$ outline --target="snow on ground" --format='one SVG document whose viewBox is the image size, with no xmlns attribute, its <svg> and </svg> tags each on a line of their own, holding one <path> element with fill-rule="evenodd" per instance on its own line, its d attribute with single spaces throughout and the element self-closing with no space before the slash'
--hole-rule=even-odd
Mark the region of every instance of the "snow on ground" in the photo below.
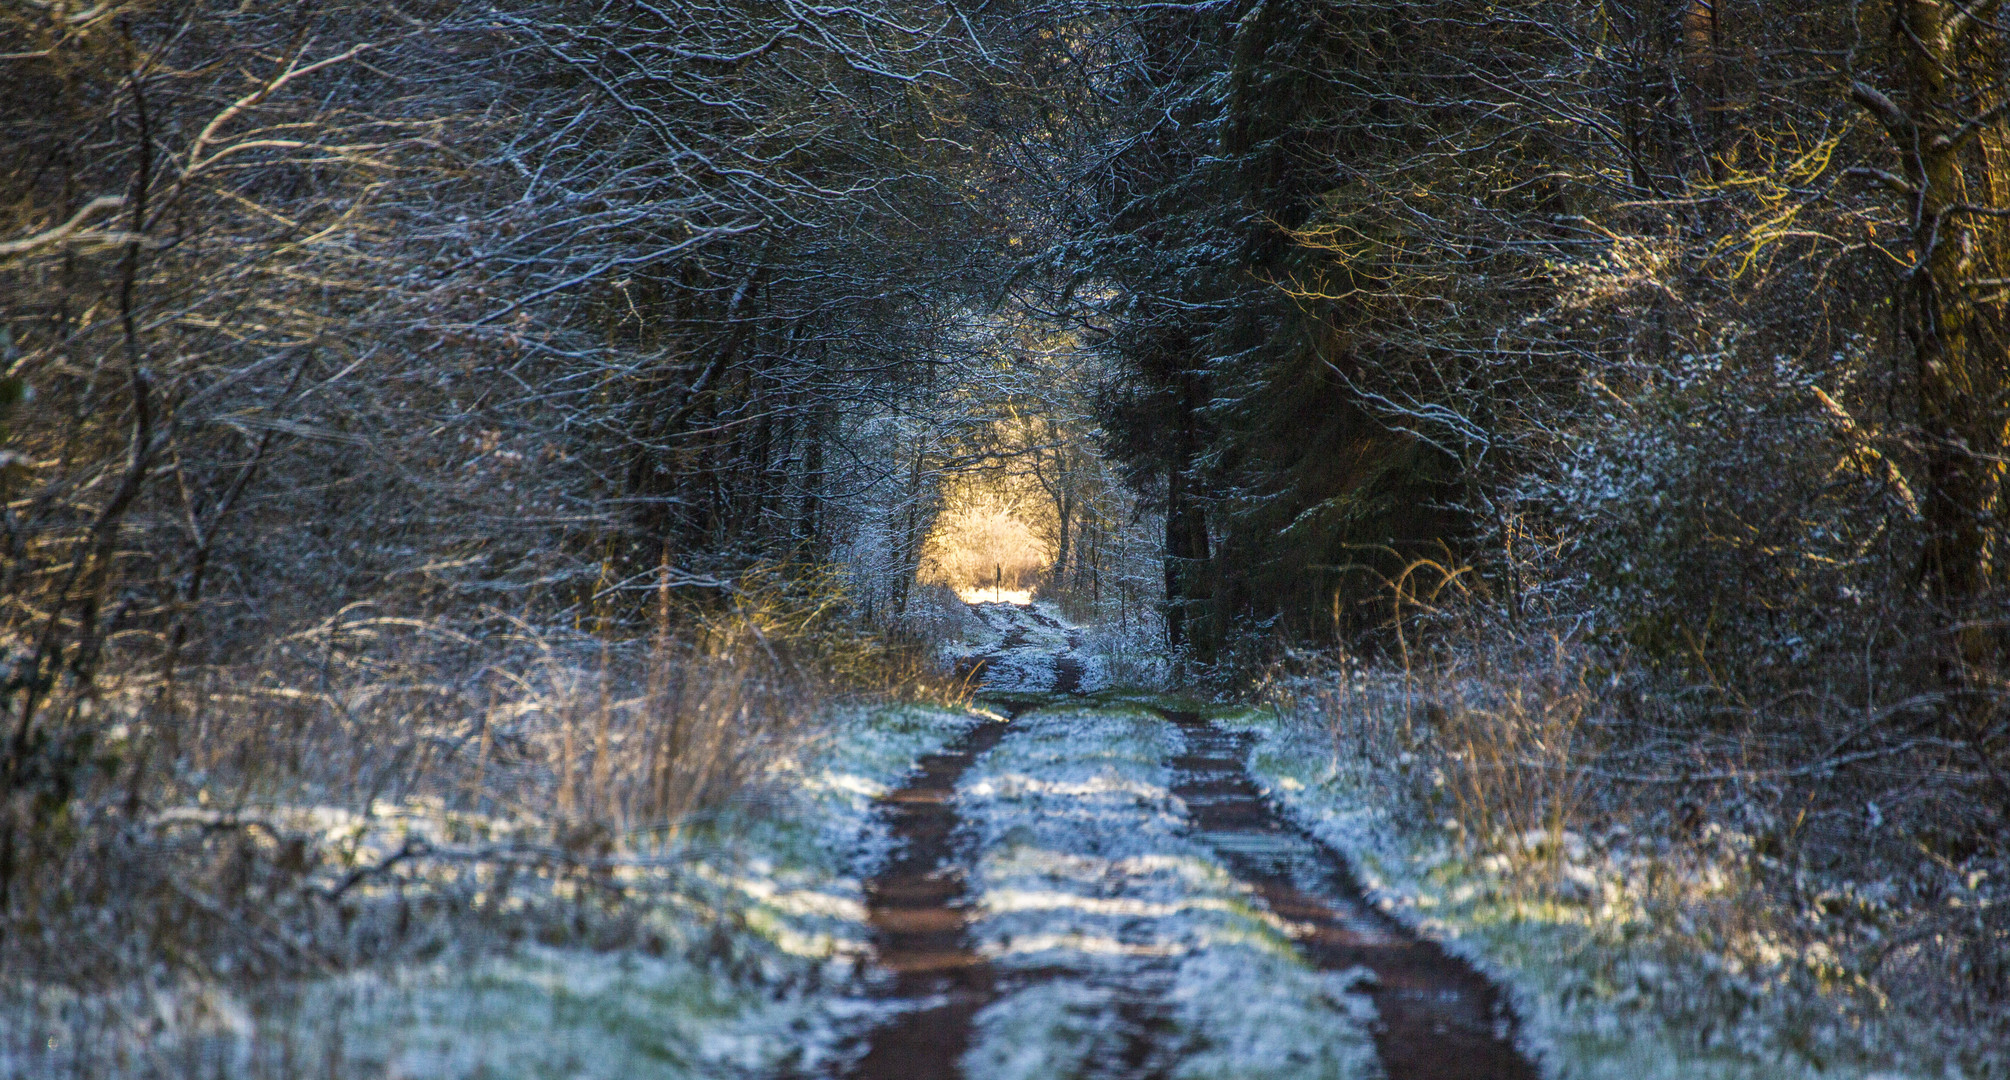
<svg viewBox="0 0 2010 1080">
<path fill-rule="evenodd" d="M 788 812 L 772 816 L 773 827 L 815 844 L 816 852 L 800 851 L 797 858 L 816 862 L 829 875 L 851 874 L 850 886 L 862 900 L 862 880 L 878 871 L 893 844 L 889 834 L 872 813 L 873 800 L 899 786 L 915 768 L 919 758 L 941 748 L 978 724 L 1001 722 L 1005 717 L 982 707 L 951 709 L 912 704 L 844 709 L 837 713 L 824 739 L 803 765 L 784 761 L 782 784 L 795 802 Z"/>
<path fill-rule="evenodd" d="M 1110 682 L 1107 657 L 1088 649 L 1084 631 L 1067 623 L 1054 605 L 1045 601 L 1027 604 L 985 602 L 971 605 L 977 622 L 966 630 L 966 640 L 945 645 L 941 655 L 945 663 L 962 669 L 982 658 L 984 665 L 981 679 L 986 689 L 993 692 L 1044 693 L 1060 688 L 1088 694 L 1105 688 Z M 1070 664 L 1078 674 L 1073 687 L 1056 687 Z"/>
<path fill-rule="evenodd" d="M 352 1069 L 394 1078 L 565 1078 L 619 1080 L 650 1076 L 741 1076 L 767 1072 L 784 1063 L 813 1068 L 829 1057 L 850 1019 L 829 1007 L 842 1000 L 796 991 L 774 996 L 752 980 L 729 977 L 716 965 L 688 958 L 527 946 L 506 955 L 398 969 L 337 980 L 308 995 L 306 1017 L 334 1017 L 344 1028 L 340 1041 Z"/>
<path fill-rule="evenodd" d="M 673 909 L 656 913 L 653 922 L 673 947 L 664 957 L 531 946 L 500 956 L 411 967 L 329 983 L 311 1014 L 339 1013 L 351 1019 L 343 1040 L 350 1059 L 379 1064 L 386 1075 L 437 1078 L 605 1078 L 769 1075 L 781 1068 L 807 1072 L 829 1067 L 844 1040 L 871 1022 L 876 1007 L 852 992 L 860 966 L 869 954 L 862 883 L 884 859 L 891 842 L 873 812 L 873 800 L 899 784 L 917 759 L 977 724 L 999 719 L 980 712 L 911 706 L 846 709 L 814 748 L 772 766 L 778 800 L 721 827 L 709 843 L 692 848 L 691 876 L 713 888 L 686 890 L 710 908 L 737 913 L 724 925 L 729 941 L 707 941 L 721 926 Z"/>
<path fill-rule="evenodd" d="M 998 970 L 1005 993 L 979 1014 L 965 1066 L 972 1080 L 1012 1080 L 1145 1073 L 1138 1056 L 1182 1080 L 1258 1076 L 1277 1080 L 1373 1077 L 1380 1074 L 1367 1027 L 1373 1006 L 1301 961 L 1283 927 L 1188 832 L 1183 804 L 1171 792 L 1167 760 L 1181 749 L 1176 729 L 1142 708 L 1060 706 L 1021 715 L 1001 744 L 968 772 L 959 787 L 959 810 L 983 850 L 970 884 L 978 906 L 972 937 Z"/>
<path fill-rule="evenodd" d="M 51 1033 L 24 1058 L 18 1029 L 0 1041 L 0 1076 L 309 1075 L 429 1078 L 636 1080 L 645 1077 L 749 1077 L 828 1067 L 846 1039 L 877 1021 L 858 974 L 869 953 L 862 884 L 884 859 L 890 842 L 873 800 L 900 783 L 916 761 L 975 725 L 1003 719 L 980 711 L 905 705 L 840 710 L 823 737 L 773 761 L 758 806 L 726 814 L 667 850 L 647 852 L 655 867 L 614 874 L 631 887 L 654 882 L 642 927 L 659 948 L 610 951 L 527 942 L 500 950 L 455 946 L 429 960 L 374 967 L 300 984 L 264 986 L 253 1000 L 212 985 L 169 985 L 88 996 L 16 986 L 0 994 L 0 1033 L 23 1026 Z M 359 851 L 396 850 L 404 831 L 432 837 L 441 829 L 420 807 L 405 807 L 358 824 L 353 815 L 327 814 L 329 834 L 349 835 Z"/>
<path fill-rule="evenodd" d="M 1032 589 L 1005 590 L 1001 588 L 960 587 L 955 590 L 956 595 L 964 602 L 972 605 L 984 603 L 1007 603 L 1023 606 L 1033 604 Z"/>
<path fill-rule="evenodd" d="M 1216 722 L 1256 732 L 1248 766 L 1260 785 L 1300 824 L 1345 855 L 1376 904 L 1471 961 L 1508 991 L 1521 1020 L 1524 1048 L 1549 1076 L 1579 1080 L 1814 1080 L 1904 1080 L 1908 1077 L 1962 1078 L 1961 1070 L 1934 1060 L 1898 1070 L 1877 1055 L 1853 1056 L 1847 1047 L 1873 1041 L 1865 1033 L 1823 1029 L 1796 1017 L 1787 995 L 1763 973 L 1727 971 L 1710 956 L 1676 956 L 1633 902 L 1626 861 L 1566 833 L 1556 855 L 1564 898 L 1533 899 L 1502 884 L 1487 865 L 1468 865 L 1456 856 L 1443 831 L 1398 816 L 1383 770 L 1355 757 L 1348 740 L 1335 740 L 1323 722 L 1260 709 L 1217 710 Z M 1715 997 L 1679 985 L 1683 979 L 1726 979 L 1748 1005 L 1743 1016 L 1670 1015 L 1669 1004 Z M 1783 956 L 1780 971 L 1820 962 L 1818 957 Z"/>
</svg>

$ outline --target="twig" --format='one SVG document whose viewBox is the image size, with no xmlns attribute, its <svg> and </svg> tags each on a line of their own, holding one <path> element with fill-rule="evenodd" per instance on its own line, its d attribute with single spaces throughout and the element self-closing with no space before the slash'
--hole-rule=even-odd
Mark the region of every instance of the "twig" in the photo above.
<svg viewBox="0 0 2010 1080">
<path fill-rule="evenodd" d="M 375 864 L 355 868 L 333 887 L 323 891 L 323 897 L 331 902 L 337 901 L 349 890 L 367 878 L 386 873 L 403 861 L 432 853 L 432 847 L 424 840 L 414 837 L 407 837 L 400 848 Z"/>
</svg>

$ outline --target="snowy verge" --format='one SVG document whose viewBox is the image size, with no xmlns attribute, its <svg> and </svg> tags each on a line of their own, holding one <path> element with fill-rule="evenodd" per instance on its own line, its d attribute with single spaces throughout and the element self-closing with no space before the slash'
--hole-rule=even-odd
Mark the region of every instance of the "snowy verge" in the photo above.
<svg viewBox="0 0 2010 1080">
<path fill-rule="evenodd" d="M 1821 957 L 1782 956 L 1773 971 L 1733 970 L 1714 954 L 1663 930 L 1640 909 L 1636 875 L 1628 857 L 1565 835 L 1555 858 L 1563 887 L 1542 898 L 1514 888 L 1485 863 L 1466 863 L 1442 827 L 1407 818 L 1389 766 L 1363 759 L 1321 719 L 1236 707 L 1210 711 L 1214 722 L 1254 733 L 1247 767 L 1266 792 L 1299 824 L 1346 857 L 1371 902 L 1481 970 L 1506 990 L 1519 1018 L 1522 1047 L 1547 1075 L 1564 1080 L 1815 1080 L 1895 1080 L 1968 1075 L 1943 1061 L 1905 1061 L 1898 1047 L 1877 1047 L 1874 1035 L 1818 1027 L 1817 1011 L 1795 1008 L 1796 976 L 1821 965 Z M 1720 1012 L 1725 997 L 1744 1001 L 1736 1016 Z"/>
<path fill-rule="evenodd" d="M 569 895 L 583 927 L 616 912 L 638 924 L 619 949 L 595 949 L 564 933 L 554 912 L 529 926 L 548 941 L 501 942 L 483 933 L 448 942 L 431 956 L 300 982 L 258 985 L 254 994 L 213 984 L 181 983 L 85 995 L 49 988 L 12 987 L 1 1000 L 0 1075 L 105 1077 L 314 1075 L 504 1080 L 542 1078 L 749 1077 L 827 1071 L 876 1014 L 860 973 L 870 948 L 863 886 L 891 846 L 874 800 L 899 785 L 918 760 L 976 725 L 1003 719 L 979 710 L 891 705 L 836 709 L 818 736 L 771 760 L 754 798 L 667 846 L 653 847 L 591 888 L 576 881 L 546 886 L 562 904 Z M 425 832 L 425 814 L 383 814 L 374 825 Z M 403 842 L 373 833 L 359 842 L 366 851 Z"/>
<path fill-rule="evenodd" d="M 877 1008 L 865 1000 L 857 975 L 869 952 L 863 881 L 882 863 L 892 843 L 872 806 L 910 772 L 918 758 L 992 717 L 982 712 L 906 705 L 842 710 L 821 740 L 799 755 L 771 764 L 768 789 L 776 794 L 757 812 L 726 821 L 692 855 L 691 875 L 706 885 L 687 892 L 724 921 L 694 918 L 699 912 L 667 908 L 655 914 L 662 936 L 678 944 L 660 957 L 531 946 L 463 968 L 440 965 L 366 977 L 360 1000 L 349 986 L 329 991 L 368 1004 L 348 1006 L 357 1023 L 346 1039 L 352 1055 L 381 1062 L 386 1074 L 433 1077 L 547 1077 L 741 1076 L 826 1070 Z"/>
</svg>

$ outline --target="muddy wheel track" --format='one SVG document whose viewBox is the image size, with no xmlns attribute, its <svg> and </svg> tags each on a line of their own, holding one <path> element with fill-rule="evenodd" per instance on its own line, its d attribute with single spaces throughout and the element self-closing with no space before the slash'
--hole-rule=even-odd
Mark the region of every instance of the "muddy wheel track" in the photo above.
<svg viewBox="0 0 2010 1080">
<path fill-rule="evenodd" d="M 1251 736 L 1219 728 L 1194 713 L 1158 709 L 1182 734 L 1184 750 L 1170 761 L 1175 776 L 1172 793 L 1184 801 L 1193 833 L 1277 916 L 1290 926 L 1301 955 L 1319 969 L 1340 972 L 1365 967 L 1379 1018 L 1372 1035 L 1389 1080 L 1535 1080 L 1539 1074 L 1514 1046 L 1514 1019 L 1497 989 L 1475 970 L 1367 903 L 1345 859 L 1290 821 L 1263 795 L 1244 765 Z M 987 1004 L 1024 985 L 1068 973 L 1060 970 L 997 971 L 971 944 L 967 874 L 978 853 L 966 850 L 954 801 L 957 784 L 975 762 L 1004 738 L 1010 725 L 986 722 L 944 749 L 921 759 L 913 780 L 880 800 L 897 847 L 887 866 L 867 887 L 867 910 L 880 965 L 892 973 L 878 995 L 909 1007 L 866 1037 L 864 1054 L 847 1074 L 848 1080 L 948 1080 L 962 1075 L 960 1060 L 970 1044 L 974 1018 Z M 1164 1041 L 1169 1021 L 1161 981 L 1150 971 L 1133 971 L 1116 992 L 1120 1060 L 1096 1062 L 1096 1074 L 1150 1080 L 1168 1075 L 1173 1063 Z M 1035 610 L 1023 616 L 1066 635 L 1067 648 L 1052 655 L 1055 693 L 1080 695 L 1083 635 Z M 1027 629 L 1017 614 L 994 653 L 969 659 L 960 673 L 981 682 L 990 659 L 1027 643 Z M 1037 695 L 996 700 L 1015 719 L 1044 698 Z"/>
<path fill-rule="evenodd" d="M 1373 1038 L 1389 1080 L 1536 1080 L 1539 1074 L 1514 1046 L 1514 1019 L 1496 987 L 1467 964 L 1412 932 L 1368 903 L 1344 859 L 1281 814 L 1262 794 L 1244 766 L 1250 735 L 1222 730 L 1193 713 L 1158 710 L 1181 729 L 1187 751 L 1172 762 L 1178 778 L 1172 791 L 1186 802 L 1194 827 L 1236 877 L 1251 887 L 1274 913 L 1297 928 L 1296 941 L 1306 959 L 1324 970 L 1369 969 L 1376 979 L 1368 988 L 1380 1015 Z"/>
<path fill-rule="evenodd" d="M 968 1044 L 972 1016 L 996 995 L 996 979 L 990 965 L 968 945 L 965 868 L 971 860 L 958 849 L 958 819 L 953 803 L 957 782 L 976 760 L 1002 740 L 1008 724 L 985 722 L 940 752 L 921 757 L 913 779 L 880 800 L 897 846 L 887 866 L 867 884 L 867 911 L 879 964 L 892 972 L 893 979 L 880 996 L 910 1003 L 923 1003 L 870 1033 L 865 1054 L 848 1074 L 854 1080 L 947 1080 L 960 1075 L 958 1060 Z"/>
<path fill-rule="evenodd" d="M 1036 608 L 987 602 L 972 605 L 979 619 L 992 629 L 1002 634 L 1002 639 L 986 653 L 961 658 L 953 664 L 954 675 L 973 685 L 988 685 L 995 674 L 1014 664 L 1023 664 L 1028 657 L 1011 655 L 1029 645 L 1029 631 L 1036 627 L 1065 635 L 1065 647 L 1051 653 L 1033 655 L 1051 664 L 1054 678 L 1052 685 L 1041 692 L 1064 694 L 1082 694 L 1089 667 L 1082 654 L 1088 642 L 1079 629 L 1065 624 Z"/>
</svg>

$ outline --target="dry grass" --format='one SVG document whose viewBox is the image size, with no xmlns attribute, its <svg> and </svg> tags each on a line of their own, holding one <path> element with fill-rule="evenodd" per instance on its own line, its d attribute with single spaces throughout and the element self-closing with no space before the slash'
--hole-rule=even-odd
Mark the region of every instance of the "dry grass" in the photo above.
<svg viewBox="0 0 2010 1080">
<path fill-rule="evenodd" d="M 281 643 L 264 665 L 209 670 L 187 687 L 172 728 L 133 703 L 113 703 L 101 740 L 108 754 L 61 819 L 38 820 L 21 847 L 27 860 L 9 897 L 5 962 L 10 971 L 63 982 L 115 980 L 166 958 L 204 973 L 265 976 L 339 968 L 409 943 L 373 921 L 384 895 L 424 891 L 429 903 L 475 915 L 509 905 L 490 877 L 494 866 L 526 867 L 547 886 L 616 857 L 657 850 L 758 778 L 760 756 L 801 735 L 816 714 L 819 686 L 749 633 L 715 632 L 620 645 L 517 635 L 503 657 L 479 662 L 456 636 L 364 619 L 335 621 Z"/>
<path fill-rule="evenodd" d="M 1301 655 L 1271 676 L 1272 698 L 1328 721 L 1335 752 L 1398 792 L 1411 828 L 1447 836 L 1455 856 L 1505 911 L 1576 912 L 1591 951 L 1575 961 L 1594 997 L 1634 983 L 1634 960 L 1655 973 L 1636 999 L 1720 1041 L 1752 1024 L 1815 1060 L 1849 1046 L 1935 1045 L 1981 1069 L 2010 1026 L 2010 865 L 2000 833 L 1991 834 L 1990 777 L 1932 724 L 1930 699 L 1884 701 L 1802 691 L 1757 704 L 1720 689 L 1678 681 L 1589 640 L 1495 617 L 1471 601 L 1430 613 L 1433 647 L 1411 651 L 1407 669 Z"/>
<path fill-rule="evenodd" d="M 724 596 L 656 591 L 639 635 L 612 609 L 583 628 L 536 627 L 500 614 L 444 620 L 409 618 L 361 604 L 266 642 L 238 663 L 181 668 L 168 696 L 153 665 L 115 651 L 85 695 L 61 688 L 41 710 L 65 772 L 32 790 L 9 792 L 0 825 L 12 868 L 0 909 L 0 1075 L 24 1067 L 57 1077 L 341 1074 L 343 1018 L 307 1000 L 334 975 L 401 970 L 432 959 L 465 966 L 527 942 L 682 957 L 752 987 L 763 938 L 747 929 L 749 897 L 720 883 L 718 867 L 738 865 L 737 837 L 763 823 L 840 703 L 863 700 L 961 701 L 968 689 L 934 668 L 925 625 L 884 632 L 857 625 L 842 574 L 782 563 L 752 567 Z"/>
<path fill-rule="evenodd" d="M 731 841 L 733 822 L 759 815 L 781 767 L 823 734 L 819 719 L 835 697 L 956 696 L 961 688 L 927 670 L 924 645 L 842 630 L 828 585 L 776 573 L 754 575 L 732 605 L 703 610 L 664 598 L 656 631 L 631 641 L 538 631 L 499 617 L 484 625 L 450 626 L 353 610 L 271 643 L 255 662 L 183 673 L 173 715 L 158 711 L 158 684 L 139 676 L 105 684 L 93 707 L 51 706 L 95 752 L 60 814 L 39 816 L 25 803 L 10 809 L 16 869 L 0 918 L 0 968 L 16 991 L 0 1029 L 0 1061 L 27 1061 L 46 1044 L 132 1045 L 130 1026 L 155 998 L 192 1008 L 381 962 L 487 951 L 518 941 L 663 950 L 661 912 L 676 909 L 678 932 L 701 942 L 708 922 L 727 929 L 740 915 L 692 870 L 694 854 Z M 170 1025 L 186 1034 L 217 1018 L 182 1017 Z"/>
</svg>

